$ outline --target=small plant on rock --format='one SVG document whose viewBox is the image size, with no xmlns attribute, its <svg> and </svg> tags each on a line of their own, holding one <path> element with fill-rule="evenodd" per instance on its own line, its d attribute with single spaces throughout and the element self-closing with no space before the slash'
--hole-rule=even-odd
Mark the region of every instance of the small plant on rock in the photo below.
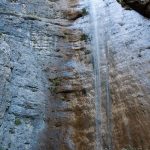
<svg viewBox="0 0 150 150">
<path fill-rule="evenodd" d="M 82 8 L 82 15 L 85 16 L 89 14 L 89 13 L 86 8 Z"/>
<path fill-rule="evenodd" d="M 16 118 L 15 121 L 15 125 L 19 126 L 20 124 L 21 126 L 21 120 L 18 118 Z"/>
<path fill-rule="evenodd" d="M 61 84 L 61 80 L 63 79 L 60 78 L 53 78 L 55 79 L 50 79 L 51 83 L 52 81 L 53 86 L 59 86 Z"/>
<path fill-rule="evenodd" d="M 82 41 L 86 41 L 86 42 L 90 39 L 88 35 L 86 34 L 82 34 L 80 40 Z"/>
</svg>

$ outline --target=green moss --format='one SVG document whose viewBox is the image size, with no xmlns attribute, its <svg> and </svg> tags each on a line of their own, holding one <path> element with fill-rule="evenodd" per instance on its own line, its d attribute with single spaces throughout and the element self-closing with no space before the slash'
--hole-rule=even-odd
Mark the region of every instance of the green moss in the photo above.
<svg viewBox="0 0 150 150">
<path fill-rule="evenodd" d="M 124 150 L 137 150 L 137 149 L 129 145 L 129 147 L 128 145 L 125 149 L 124 147 Z"/>
<path fill-rule="evenodd" d="M 53 93 L 56 93 L 57 90 L 55 86 L 51 86 L 53 87 L 50 87 L 50 91 Z"/>
<path fill-rule="evenodd" d="M 50 79 L 51 83 L 52 81 L 53 86 L 59 86 L 61 83 L 62 79 L 58 78 L 53 78 L 55 79 Z"/>
<path fill-rule="evenodd" d="M 21 120 L 18 118 L 16 118 L 15 121 L 15 125 L 19 126 L 20 124 L 21 126 Z"/>
<path fill-rule="evenodd" d="M 88 35 L 86 34 L 82 34 L 80 40 L 82 41 L 86 41 L 86 42 L 90 39 Z"/>
<path fill-rule="evenodd" d="M 82 15 L 85 16 L 89 14 L 89 13 L 86 8 L 83 8 L 82 11 Z"/>
</svg>

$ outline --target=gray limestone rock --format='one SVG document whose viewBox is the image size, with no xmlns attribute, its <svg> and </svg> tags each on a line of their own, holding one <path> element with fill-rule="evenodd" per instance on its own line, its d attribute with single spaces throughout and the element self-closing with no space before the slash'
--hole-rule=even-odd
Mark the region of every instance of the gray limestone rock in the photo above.
<svg viewBox="0 0 150 150">
<path fill-rule="evenodd" d="M 101 132 L 99 137 L 101 141 L 101 145 L 102 149 L 109 149 L 120 150 L 130 148 L 143 148 L 143 150 L 149 150 L 150 130 L 150 113 L 149 109 L 150 105 L 150 64 L 150 33 L 150 21 L 133 10 L 128 11 L 122 8 L 115 0 L 93 1 L 96 12 L 97 30 L 100 65 L 98 69 L 93 55 L 95 45 L 91 45 L 95 39 L 93 35 L 94 28 L 93 23 L 93 17 L 90 8 L 90 1 L 62 0 L 2 0 L 0 2 L 0 150 L 96 150 L 96 133 L 97 131 L 96 122 L 99 127 Z M 125 3 L 145 16 L 149 17 L 149 1 L 136 1 L 124 0 Z M 95 89 L 95 78 L 97 70 L 100 70 L 101 78 L 99 80 L 101 92 L 100 103 L 100 111 L 101 119 L 96 118 L 96 105 L 95 100 L 96 96 Z"/>
</svg>

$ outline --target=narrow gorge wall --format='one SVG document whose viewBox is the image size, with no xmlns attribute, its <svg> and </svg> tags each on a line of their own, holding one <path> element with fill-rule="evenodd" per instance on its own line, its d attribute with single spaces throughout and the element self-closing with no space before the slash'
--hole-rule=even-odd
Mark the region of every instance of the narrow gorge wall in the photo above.
<svg viewBox="0 0 150 150">
<path fill-rule="evenodd" d="M 106 0 L 102 1 L 94 0 L 86 0 L 82 1 L 76 0 L 1 0 L 0 3 L 0 99 L 0 150 L 124 150 L 150 150 L 150 130 L 150 64 L 150 21 L 133 10 L 125 10 L 116 0 Z M 96 10 L 93 16 L 92 9 Z M 95 53 L 96 48 L 99 52 Z"/>
<path fill-rule="evenodd" d="M 149 19 L 142 16 L 133 10 L 126 10 L 122 8 L 114 1 L 109 1 L 105 0 L 103 7 L 106 13 L 100 18 L 105 18 L 103 26 L 105 30 L 104 36 L 106 37 L 106 45 L 105 49 L 106 51 L 109 68 L 110 90 L 112 101 L 112 138 L 114 145 L 114 150 L 119 150 L 123 148 L 130 149 L 139 149 L 146 150 L 150 149 L 149 138 L 150 140 L 149 124 L 150 124 L 149 120 L 150 116 L 149 105 L 150 95 L 149 91 L 150 83 L 149 72 L 150 68 L 150 52 L 149 48 L 150 44 L 149 38 L 150 27 L 149 29 L 150 24 Z"/>
<path fill-rule="evenodd" d="M 86 34 L 73 23 L 80 17 L 83 18 L 87 13 L 77 1 L 71 1 L 67 0 L 61 1 L 40 0 L 30 1 L 19 0 L 15 1 L 4 1 L 6 0 L 0 2 L 0 13 L 1 17 L 0 30 L 1 34 L 0 38 L 1 42 L 1 62 L 1 80 L 0 117 L 0 141 L 1 149 L 17 150 L 34 149 L 46 150 L 71 149 L 94 149 L 94 143 L 95 129 L 94 121 L 95 121 L 93 81 L 91 51 L 87 42 Z"/>
</svg>

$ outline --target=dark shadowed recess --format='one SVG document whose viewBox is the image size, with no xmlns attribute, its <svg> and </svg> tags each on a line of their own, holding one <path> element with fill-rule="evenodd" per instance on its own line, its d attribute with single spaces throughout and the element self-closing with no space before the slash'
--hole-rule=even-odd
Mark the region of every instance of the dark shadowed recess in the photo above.
<svg viewBox="0 0 150 150">
<path fill-rule="evenodd" d="M 123 7 L 127 7 L 128 6 L 138 12 L 144 16 L 148 18 L 150 18 L 150 0 L 142 0 L 144 1 L 138 0 L 117 0 Z"/>
</svg>

